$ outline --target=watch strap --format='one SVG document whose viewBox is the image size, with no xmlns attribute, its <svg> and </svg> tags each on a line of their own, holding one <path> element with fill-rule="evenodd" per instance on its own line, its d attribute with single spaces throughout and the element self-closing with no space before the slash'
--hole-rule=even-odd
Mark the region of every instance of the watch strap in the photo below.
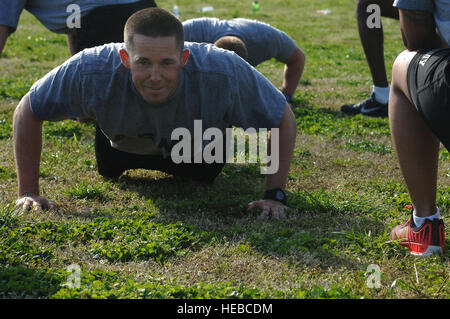
<svg viewBox="0 0 450 319">
<path fill-rule="evenodd" d="M 275 189 L 265 190 L 263 198 L 265 199 L 269 199 L 274 200 L 280 202 L 285 205 L 287 205 L 287 197 L 285 191 L 280 188 L 273 188 Z"/>
</svg>

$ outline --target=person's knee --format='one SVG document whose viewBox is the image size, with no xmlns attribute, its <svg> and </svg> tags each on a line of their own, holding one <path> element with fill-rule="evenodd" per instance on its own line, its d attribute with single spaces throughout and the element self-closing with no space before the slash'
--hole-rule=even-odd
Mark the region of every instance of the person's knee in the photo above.
<svg viewBox="0 0 450 319">
<path fill-rule="evenodd" d="M 416 52 L 410 52 L 412 51 L 405 50 L 398 55 L 394 62 L 392 69 L 392 76 L 391 87 L 394 89 L 400 89 L 403 93 L 408 94 L 407 85 L 407 72 L 409 64 Z"/>
</svg>

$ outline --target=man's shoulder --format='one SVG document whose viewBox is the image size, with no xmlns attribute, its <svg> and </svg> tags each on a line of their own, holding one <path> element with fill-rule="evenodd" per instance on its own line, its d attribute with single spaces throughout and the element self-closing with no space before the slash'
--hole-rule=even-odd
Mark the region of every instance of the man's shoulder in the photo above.
<svg viewBox="0 0 450 319">
<path fill-rule="evenodd" d="M 189 42 L 185 42 L 185 49 L 188 49 L 190 53 L 188 61 L 185 66 L 185 68 L 188 72 L 201 73 L 222 74 L 226 76 L 232 77 L 236 75 L 236 69 L 239 65 L 247 63 L 233 52 L 216 47 L 212 44 Z M 252 67 L 248 66 L 250 73 Z"/>
<path fill-rule="evenodd" d="M 77 87 L 77 85 L 85 91 L 90 91 L 95 92 L 100 89 L 107 89 L 111 83 L 121 84 L 126 77 L 126 73 L 122 72 L 120 56 L 117 50 L 120 46 L 112 44 L 86 49 L 76 54 L 49 72 L 33 85 L 34 89 L 42 89 L 47 90 L 48 88 L 59 89 L 60 87 L 69 86 Z"/>
<path fill-rule="evenodd" d="M 121 64 L 120 56 L 119 51 L 124 47 L 124 43 L 111 43 L 103 45 L 94 47 L 86 49 L 76 54 L 73 58 L 79 60 L 78 62 L 80 66 L 80 72 L 83 74 L 92 74 L 99 73 L 103 74 L 112 72 L 118 68 Z"/>
</svg>

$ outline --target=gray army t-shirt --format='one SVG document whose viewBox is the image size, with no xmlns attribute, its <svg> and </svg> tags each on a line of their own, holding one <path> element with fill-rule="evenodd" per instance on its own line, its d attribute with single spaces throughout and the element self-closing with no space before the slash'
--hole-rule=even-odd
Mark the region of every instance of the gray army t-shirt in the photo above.
<svg viewBox="0 0 450 319">
<path fill-rule="evenodd" d="M 248 53 L 248 61 L 251 65 L 256 66 L 264 61 L 274 58 L 282 62 L 286 62 L 292 55 L 296 47 L 295 43 L 286 33 L 271 26 L 265 23 L 253 20 L 239 18 L 228 20 L 220 20 L 216 18 L 198 18 L 196 19 L 186 20 L 183 24 L 185 41 L 198 42 L 213 43 L 223 36 L 232 35 L 239 37 L 246 45 Z"/>
<path fill-rule="evenodd" d="M 410 10 L 414 10 L 427 11 L 433 13 L 436 25 L 443 40 L 450 46 L 450 0 L 395 0 L 393 5 L 398 8 Z"/>
<path fill-rule="evenodd" d="M 202 44 L 185 42 L 185 47 L 190 53 L 187 63 L 180 72 L 180 83 L 174 95 L 162 104 L 148 104 L 139 94 L 133 84 L 130 71 L 121 63 L 119 50 L 124 47 L 122 43 L 109 44 L 84 50 L 53 70 L 33 85 L 30 91 L 31 110 L 39 120 L 59 120 L 76 117 L 87 117 L 95 120 L 114 148 L 131 153 L 144 154 L 162 154 L 166 156 L 172 145 L 171 136 L 173 130 L 182 127 L 194 132 L 194 120 L 202 119 L 202 128 L 217 127 L 223 131 L 230 126 L 244 128 L 262 128 L 271 129 L 279 126 L 283 114 L 286 101 L 282 93 L 276 88 L 260 73 L 233 52 L 217 48 L 210 44 Z"/>
</svg>

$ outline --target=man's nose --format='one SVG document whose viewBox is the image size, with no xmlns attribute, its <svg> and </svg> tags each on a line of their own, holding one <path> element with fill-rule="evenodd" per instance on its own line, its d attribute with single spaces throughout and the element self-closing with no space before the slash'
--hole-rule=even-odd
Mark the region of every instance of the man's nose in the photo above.
<svg viewBox="0 0 450 319">
<path fill-rule="evenodd" d="M 153 66 L 152 66 L 150 74 L 150 80 L 153 81 L 157 81 L 161 80 L 161 71 L 159 67 L 160 66 L 155 65 Z"/>
</svg>

